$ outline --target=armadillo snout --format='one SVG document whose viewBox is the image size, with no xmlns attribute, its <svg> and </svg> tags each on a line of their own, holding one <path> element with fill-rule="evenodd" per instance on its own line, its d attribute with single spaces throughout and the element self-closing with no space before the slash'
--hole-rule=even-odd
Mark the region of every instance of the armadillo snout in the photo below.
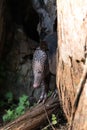
<svg viewBox="0 0 87 130">
<path fill-rule="evenodd" d="M 37 84 L 33 84 L 34 89 L 35 88 L 39 87 L 39 85 Z"/>
<path fill-rule="evenodd" d="M 35 88 L 39 87 L 42 81 L 42 77 L 44 77 L 40 74 L 36 73 L 34 75 L 34 80 L 33 87 Z"/>
</svg>

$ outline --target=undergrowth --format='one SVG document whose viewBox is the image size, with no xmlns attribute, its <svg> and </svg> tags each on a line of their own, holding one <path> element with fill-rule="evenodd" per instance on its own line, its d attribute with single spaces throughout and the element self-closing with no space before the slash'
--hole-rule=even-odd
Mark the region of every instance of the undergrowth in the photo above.
<svg viewBox="0 0 87 130">
<path fill-rule="evenodd" d="M 5 110 L 5 114 L 2 116 L 3 122 L 7 122 L 11 121 L 15 119 L 21 115 L 24 114 L 28 107 L 29 109 L 30 105 L 30 102 L 29 104 L 28 96 L 26 95 L 22 95 L 19 99 L 17 104 L 13 103 L 13 94 L 11 92 L 7 92 L 9 93 L 6 93 L 5 98 L 8 100 L 6 101 L 8 102 L 0 101 L 0 105 L 1 103 L 0 107 L 3 106 L 5 106 L 7 102 L 8 104 L 9 104 L 9 108 Z"/>
</svg>

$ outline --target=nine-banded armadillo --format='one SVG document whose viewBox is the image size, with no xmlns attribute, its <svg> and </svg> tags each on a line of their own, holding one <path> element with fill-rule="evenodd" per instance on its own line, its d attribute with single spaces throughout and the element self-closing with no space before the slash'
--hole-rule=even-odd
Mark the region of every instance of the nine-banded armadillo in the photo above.
<svg viewBox="0 0 87 130">
<path fill-rule="evenodd" d="M 40 98 L 38 102 L 43 101 L 46 99 L 46 89 L 45 91 L 46 86 L 45 82 L 45 78 L 49 71 L 53 74 L 57 73 L 56 72 L 56 56 L 57 40 L 57 35 L 58 34 L 55 33 L 51 34 L 45 37 L 44 39 L 45 40 L 41 42 L 40 47 L 36 48 L 36 49 L 33 56 L 33 67 L 34 81 L 33 86 L 34 88 L 41 87 L 42 87 L 42 92 Z"/>
</svg>

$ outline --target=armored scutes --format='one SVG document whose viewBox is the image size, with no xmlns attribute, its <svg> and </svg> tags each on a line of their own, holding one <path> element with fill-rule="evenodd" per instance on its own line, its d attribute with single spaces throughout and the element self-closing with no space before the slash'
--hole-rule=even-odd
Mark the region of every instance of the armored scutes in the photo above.
<svg viewBox="0 0 87 130">
<path fill-rule="evenodd" d="M 37 48 L 34 53 L 33 58 L 33 66 L 32 64 L 33 68 L 34 80 L 33 86 L 34 88 L 41 87 L 42 87 L 42 92 L 40 98 L 39 102 L 40 101 L 41 101 L 46 98 L 46 89 L 45 78 L 49 71 L 53 74 L 56 74 L 56 56 L 57 40 L 57 35 L 58 34 L 54 33 L 52 34 L 51 34 L 45 37 L 44 39 L 45 40 L 41 42 L 40 47 Z"/>
<path fill-rule="evenodd" d="M 46 52 L 40 49 L 42 48 L 38 47 L 35 51 L 33 57 L 33 70 L 34 78 L 34 82 L 33 86 L 34 88 L 39 87 L 42 81 L 43 80 L 44 80 L 48 66 L 48 58 Z"/>
</svg>

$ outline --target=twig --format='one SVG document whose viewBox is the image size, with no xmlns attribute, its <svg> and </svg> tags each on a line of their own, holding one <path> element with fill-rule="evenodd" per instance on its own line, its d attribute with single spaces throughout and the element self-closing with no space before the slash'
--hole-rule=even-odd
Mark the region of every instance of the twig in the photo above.
<svg viewBox="0 0 87 130">
<path fill-rule="evenodd" d="M 49 124 L 53 130 L 55 130 L 55 129 L 49 119 L 48 114 L 46 110 L 46 107 L 44 103 L 44 110 L 46 114 L 47 119 L 49 123 Z"/>
<path fill-rule="evenodd" d="M 41 129 L 41 130 L 45 130 L 49 127 L 50 127 L 49 123 L 48 125 Z"/>
</svg>

